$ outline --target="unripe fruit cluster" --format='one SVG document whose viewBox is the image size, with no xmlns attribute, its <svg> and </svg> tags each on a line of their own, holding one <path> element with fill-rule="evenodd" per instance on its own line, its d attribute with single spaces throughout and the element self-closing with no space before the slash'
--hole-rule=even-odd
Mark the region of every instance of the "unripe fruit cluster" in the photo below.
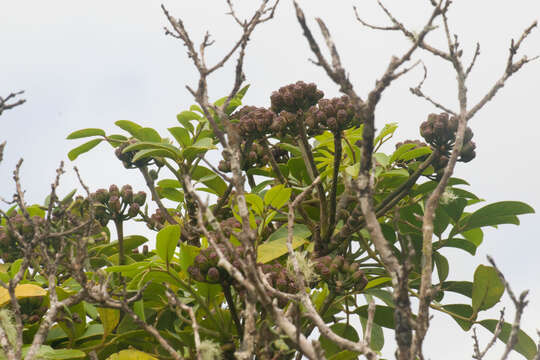
<svg viewBox="0 0 540 360">
<path fill-rule="evenodd" d="M 269 164 L 270 160 L 270 156 L 274 156 L 275 162 L 286 162 L 288 159 L 288 151 L 275 147 L 271 149 L 271 153 L 268 153 L 263 146 L 255 142 L 253 142 L 249 148 L 249 151 L 244 151 L 242 158 L 241 169 L 246 171 L 254 167 L 263 167 Z M 226 157 L 225 153 L 223 154 L 224 159 L 220 161 L 218 168 L 220 171 L 227 172 L 231 172 L 231 166 L 230 159 Z M 242 148 L 246 149 L 246 144 L 244 141 Z"/>
<path fill-rule="evenodd" d="M 456 133 L 459 125 L 457 117 L 451 117 L 446 113 L 439 114 L 429 114 L 427 120 L 420 125 L 420 134 L 433 148 L 438 149 L 441 155 L 437 162 L 434 165 L 435 168 L 443 168 L 447 163 L 456 139 Z M 464 134 L 463 145 L 458 161 L 464 162 L 468 162 L 474 159 L 476 155 L 475 151 L 476 145 L 472 140 L 473 133 L 469 126 L 467 127 Z"/>
<path fill-rule="evenodd" d="M 274 91 L 271 96 L 271 110 L 277 114 L 278 114 L 282 111 L 286 111 L 295 115 L 300 110 L 305 111 L 318 102 L 324 95 L 323 91 L 318 90 L 314 83 L 310 83 L 308 84 L 302 81 L 297 82 L 280 88 L 278 91 Z"/>
<path fill-rule="evenodd" d="M 367 285 L 368 280 L 363 271 L 359 268 L 359 264 L 355 262 L 351 263 L 342 256 L 337 256 L 333 257 L 326 256 L 315 259 L 315 270 L 324 281 L 328 284 L 329 288 L 339 294 L 349 291 L 360 291 Z"/>
<path fill-rule="evenodd" d="M 147 227 L 153 230 L 160 230 L 166 223 L 167 219 L 165 215 L 160 209 L 156 209 L 156 211 L 152 214 L 147 222 Z M 176 215 L 180 215 L 178 212 Z"/>
<path fill-rule="evenodd" d="M 125 185 L 120 189 L 114 184 L 107 189 L 99 189 L 90 196 L 95 207 L 95 212 L 96 218 L 104 227 L 110 219 L 117 220 L 125 220 L 137 216 L 139 211 L 146 201 L 146 193 L 142 191 L 134 194 L 131 185 Z"/>
<path fill-rule="evenodd" d="M 136 139 L 132 138 L 118 146 L 115 150 L 115 154 L 119 160 L 121 160 L 125 168 L 134 168 L 141 167 L 145 165 L 149 162 L 149 159 L 141 159 L 133 162 L 133 158 L 135 154 L 135 151 L 124 152 L 124 149 L 128 146 L 133 145 L 139 141 Z"/>
<path fill-rule="evenodd" d="M 289 271 L 280 263 L 276 261 L 276 262 L 261 265 L 261 269 L 263 273 L 267 275 L 267 280 L 271 286 L 280 291 L 287 293 L 297 293 L 299 290 L 296 284 L 295 279 Z"/>
</svg>

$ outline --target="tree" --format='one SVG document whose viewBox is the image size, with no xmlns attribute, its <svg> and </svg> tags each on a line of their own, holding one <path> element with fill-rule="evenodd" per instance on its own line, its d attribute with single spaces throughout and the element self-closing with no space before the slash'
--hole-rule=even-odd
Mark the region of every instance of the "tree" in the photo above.
<svg viewBox="0 0 540 360">
<path fill-rule="evenodd" d="M 480 324 L 507 344 L 503 359 L 513 349 L 530 359 L 539 357 L 535 342 L 518 328 L 526 302 L 526 292 L 516 297 L 491 258 L 491 266 L 479 266 L 469 281 L 445 281 L 452 261 L 441 254 L 441 248 L 459 248 L 474 255 L 483 236 L 482 227 L 518 222 L 517 216 L 533 212 L 532 207 L 517 201 L 497 202 L 469 212 L 469 208 L 482 200 L 462 187 L 468 183 L 452 176 L 456 163 L 473 161 L 476 147 L 467 121 L 491 100 L 508 79 L 532 59 L 515 55 L 536 23 L 527 28 L 516 42 L 512 41 L 503 75 L 476 105 L 468 105 L 466 82 L 479 54 L 478 46 L 470 64 L 463 63 L 461 46 L 450 30 L 447 17 L 450 1 L 432 2 L 432 11 L 420 33 L 410 31 L 381 4 L 391 25 L 374 27 L 356 15 L 360 23 L 372 29 L 401 32 L 411 43 L 404 55 L 393 58 L 368 96 L 360 96 L 351 84 L 325 22 L 316 19 L 331 56 L 326 59 L 300 7 L 295 4 L 297 20 L 318 64 L 339 88 L 344 96 L 327 100 L 315 84 L 300 81 L 284 86 L 270 95 L 270 108 L 241 106 L 246 90 L 243 64 L 249 39 L 258 26 L 272 19 L 278 4 L 264 1 L 248 20 L 239 19 L 229 1 L 230 12 L 243 32 L 232 48 L 215 65 L 207 65 L 204 52 L 212 43 L 208 34 L 197 47 L 181 22 L 162 7 L 169 26 L 165 33 L 183 42 L 199 76 L 197 88 L 187 87 L 197 104 L 177 115 L 179 125 L 167 129 L 171 138 L 162 137 L 157 130 L 124 119 L 115 123 L 124 134 L 108 134 L 102 129 L 88 128 L 72 132 L 67 139 L 93 138 L 69 152 L 71 161 L 105 141 L 127 169 L 137 170 L 145 180 L 150 196 L 127 185 L 92 191 L 80 180 L 84 195 L 69 194 L 61 199 L 57 192 L 64 166 L 60 166 L 49 197 L 43 205 L 27 205 L 19 177 L 22 160 L 13 173 L 17 191 L 9 208 L 1 212 L 0 244 L 3 259 L 0 337 L 4 358 L 37 358 L 211 358 L 270 359 L 286 358 L 333 359 L 365 357 L 375 359 L 384 342 L 382 327 L 394 330 L 399 359 L 423 358 L 422 346 L 429 327 L 431 309 L 450 315 L 464 331 Z M 439 109 L 420 124 L 421 140 L 404 141 L 387 155 L 380 150 L 398 128 L 392 123 L 377 132 L 374 125 L 376 108 L 384 92 L 397 79 L 422 62 L 408 63 L 420 48 L 448 63 L 457 75 L 459 111 L 438 102 L 422 91 L 423 81 L 410 91 Z M 231 93 L 216 101 L 209 100 L 207 79 L 235 56 L 237 60 Z M 501 319 L 484 319 L 481 312 L 496 305 L 506 289 L 516 306 L 516 317 L 510 324 Z M 156 248 L 149 251 L 144 235 L 124 235 L 125 223 L 142 220 L 155 232 Z M 425 38 L 438 24 L 448 41 L 447 50 L 430 45 Z M 471 299 L 461 305 L 444 303 L 444 295 L 453 291 Z M 483 359 L 492 342 L 482 352 L 476 340 L 474 357 Z M 211 161 L 211 153 L 221 153 L 219 164 Z M 111 242 L 110 224 L 117 239 Z M 149 202 L 155 203 L 156 211 L 149 210 Z M 164 198 L 175 204 L 167 208 Z"/>
</svg>

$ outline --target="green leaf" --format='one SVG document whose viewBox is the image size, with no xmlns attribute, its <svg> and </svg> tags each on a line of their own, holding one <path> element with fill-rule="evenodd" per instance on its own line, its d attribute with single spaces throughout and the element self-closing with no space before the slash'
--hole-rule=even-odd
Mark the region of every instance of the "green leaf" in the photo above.
<svg viewBox="0 0 540 360">
<path fill-rule="evenodd" d="M 190 161 L 194 159 L 197 154 L 203 153 L 209 150 L 217 148 L 213 145 L 213 140 L 210 138 L 206 137 L 200 139 L 192 145 L 189 146 L 184 149 L 182 153 L 184 157 Z"/>
<path fill-rule="evenodd" d="M 242 100 L 246 93 L 250 87 L 250 84 L 248 84 L 239 90 L 235 96 L 236 99 Z"/>
<path fill-rule="evenodd" d="M 115 126 L 116 125 L 127 132 L 134 137 L 137 138 L 137 132 L 143 127 L 131 121 L 127 120 L 119 120 L 115 122 Z"/>
<path fill-rule="evenodd" d="M 386 306 L 376 305 L 376 308 L 374 318 L 374 323 L 386 328 L 395 329 L 394 314 L 394 308 Z M 356 309 L 355 313 L 356 312 L 359 316 L 367 319 L 368 315 L 368 305 L 364 305 Z"/>
<path fill-rule="evenodd" d="M 157 185 L 160 187 L 165 188 L 179 188 L 182 186 L 178 180 L 174 179 L 163 179 L 159 181 L 158 181 Z"/>
<path fill-rule="evenodd" d="M 281 238 L 277 240 L 268 241 L 258 246 L 257 251 L 257 263 L 267 263 L 284 255 L 288 253 L 287 244 L 287 238 Z M 294 250 L 308 242 L 304 238 L 293 237 L 292 246 Z"/>
<path fill-rule="evenodd" d="M 254 194 L 246 194 L 245 197 L 247 203 L 251 205 L 252 209 L 259 215 L 263 215 L 262 214 L 264 210 L 264 205 L 263 201 L 258 195 Z"/>
<path fill-rule="evenodd" d="M 503 201 L 484 206 L 468 216 L 460 220 L 460 221 L 452 231 L 453 234 L 481 227 L 503 224 L 514 224 L 519 225 L 519 219 L 516 217 L 523 214 L 534 213 L 534 209 L 525 203 L 516 201 Z"/>
<path fill-rule="evenodd" d="M 78 130 L 73 132 L 67 136 L 67 139 L 75 139 L 94 136 L 106 136 L 104 130 L 96 128 L 86 128 L 88 129 L 84 129 Z"/>
<path fill-rule="evenodd" d="M 279 143 L 278 146 L 280 148 L 288 151 L 294 156 L 298 156 L 298 157 L 302 156 L 301 149 L 300 151 L 299 147 L 286 143 Z"/>
<path fill-rule="evenodd" d="M 287 188 L 281 184 L 276 186 L 275 186 L 270 189 L 265 193 L 264 200 L 264 204 L 267 206 L 271 206 L 276 209 L 279 209 L 285 205 L 289 200 L 293 189 Z"/>
<path fill-rule="evenodd" d="M 180 227 L 177 223 L 176 225 L 169 225 L 160 230 L 157 235 L 156 242 L 156 250 L 159 257 L 168 265 L 173 257 L 180 238 Z"/>
<path fill-rule="evenodd" d="M 146 322 L 146 317 L 145 313 L 144 300 L 142 299 L 140 300 L 135 302 L 133 306 L 135 314 L 144 322 Z"/>
<path fill-rule="evenodd" d="M 172 157 L 180 158 L 183 154 L 177 148 L 172 145 L 159 142 L 141 141 L 128 146 L 123 150 L 124 153 L 132 151 L 141 150 L 153 149 L 157 149 L 166 151 L 171 154 Z"/>
<path fill-rule="evenodd" d="M 390 163 L 393 163 L 400 158 L 403 154 L 407 152 L 416 146 L 416 144 L 410 143 L 406 144 L 404 144 L 394 151 L 390 158 Z"/>
<path fill-rule="evenodd" d="M 353 342 L 359 342 L 359 337 L 354 327 L 349 324 L 343 323 L 337 323 L 330 326 L 331 330 L 336 334 Z M 327 357 L 329 357 L 340 352 L 340 347 L 332 341 L 325 336 L 321 336 L 319 340 L 322 348 L 324 349 Z"/>
<path fill-rule="evenodd" d="M 463 330 L 468 331 L 471 327 L 473 322 L 462 318 L 470 319 L 473 315 L 473 310 L 471 306 L 466 304 L 449 304 L 441 306 L 446 310 L 458 316 L 450 316 L 461 326 Z"/>
<path fill-rule="evenodd" d="M 68 154 L 68 158 L 72 161 L 82 154 L 87 152 L 97 146 L 104 139 L 93 139 L 71 150 Z"/>
<path fill-rule="evenodd" d="M 182 271 L 187 272 L 188 267 L 192 265 L 196 256 L 198 255 L 201 249 L 198 247 L 186 244 L 185 245 L 182 241 L 180 244 L 180 250 L 179 261 Z"/>
<path fill-rule="evenodd" d="M 174 137 L 177 141 L 183 148 L 188 146 L 192 144 L 192 142 L 191 137 L 189 133 L 185 128 L 181 127 L 171 127 L 173 128 L 168 128 L 168 130 Z"/>
<path fill-rule="evenodd" d="M 140 150 L 136 152 L 131 161 L 135 162 L 139 160 L 147 158 L 166 157 L 176 160 L 179 159 L 171 151 L 162 149 L 147 149 L 143 150 Z"/>
<path fill-rule="evenodd" d="M 442 285 L 442 289 L 445 291 L 449 291 L 461 294 L 462 295 L 471 298 L 472 296 L 472 289 L 473 285 L 471 282 L 465 281 L 445 281 Z"/>
<path fill-rule="evenodd" d="M 482 229 L 478 228 L 477 228 L 462 232 L 462 234 L 465 238 L 477 247 L 482 243 L 483 239 L 483 233 Z"/>
<path fill-rule="evenodd" d="M 448 276 L 449 270 L 449 264 L 447 259 L 439 253 L 437 252 L 433 252 L 433 258 L 437 268 L 438 278 L 439 276 L 439 281 L 441 282 L 445 281 Z"/>
<path fill-rule="evenodd" d="M 142 141 L 157 142 L 161 142 L 161 138 L 159 134 L 155 129 L 147 127 L 143 127 L 143 128 L 138 129 L 136 133 L 137 134 L 136 138 L 142 140 Z"/>
<path fill-rule="evenodd" d="M 148 242 L 148 238 L 138 235 L 130 235 L 124 237 L 124 249 L 127 253 L 136 248 L 142 245 L 147 242 Z M 99 255 L 99 254 L 103 254 L 108 256 L 112 255 L 118 251 L 118 240 L 108 244 L 101 245 L 91 248 L 90 252 L 94 252 Z"/>
<path fill-rule="evenodd" d="M 353 352 L 348 350 L 344 350 L 337 353 L 328 358 L 328 360 L 357 360 L 360 353 Z"/>
<path fill-rule="evenodd" d="M 156 189 L 161 198 L 165 198 L 176 202 L 184 202 L 184 194 L 183 192 L 173 188 L 163 188 L 159 187 Z"/>
<path fill-rule="evenodd" d="M 475 244 L 468 240 L 456 238 L 433 242 L 433 249 L 436 250 L 447 247 L 458 248 L 466 251 L 472 255 L 475 255 L 477 247 Z"/>
<path fill-rule="evenodd" d="M 177 115 L 177 120 L 188 130 L 192 133 L 194 132 L 194 127 L 190 122 L 191 120 L 195 120 L 199 121 L 202 117 L 194 112 L 192 111 L 184 111 Z M 201 112 L 202 114 L 202 109 Z"/>
<path fill-rule="evenodd" d="M 103 327 L 104 335 L 105 339 L 116 327 L 120 320 L 120 312 L 118 309 L 106 308 L 97 308 Z"/>
<path fill-rule="evenodd" d="M 384 336 L 383 332 L 382 327 L 374 323 L 372 326 L 371 337 L 371 341 L 370 345 L 372 349 L 376 351 L 380 351 L 383 348 L 384 344 Z M 360 320 L 363 330 L 364 334 L 366 330 L 367 321 L 367 318 L 361 317 L 360 316 Z"/>
<path fill-rule="evenodd" d="M 80 350 L 72 349 L 54 349 L 49 346 L 42 345 L 38 352 L 38 359 L 54 360 L 83 359 L 87 357 L 86 353 Z"/>
<path fill-rule="evenodd" d="M 517 343 L 513 349 L 518 352 L 528 359 L 531 360 L 536 356 L 537 352 L 537 348 L 535 343 L 526 333 L 521 330 L 519 330 Z M 511 324 L 505 322 L 502 324 L 502 328 L 498 338 L 505 343 L 507 343 L 510 337 L 512 327 Z M 478 321 L 481 325 L 493 333 L 495 332 L 495 329 L 498 322 L 497 320 L 490 319 L 486 320 Z"/>
<path fill-rule="evenodd" d="M 472 293 L 472 308 L 476 314 L 479 310 L 486 310 L 492 307 L 499 302 L 500 299 L 504 292 L 504 285 L 498 275 L 496 270 L 492 267 L 481 265 L 479 265 L 474 274 L 474 279 Z"/>
<path fill-rule="evenodd" d="M 199 165 L 193 169 L 191 175 L 194 180 L 200 181 L 207 186 L 216 192 L 219 196 L 223 196 L 228 187 L 224 180 L 219 177 L 209 177 L 216 174 L 213 171 L 205 167 Z"/>
<path fill-rule="evenodd" d="M 391 135 L 395 132 L 398 127 L 398 123 L 393 122 L 393 123 L 386 124 L 377 136 L 374 141 L 375 145 L 381 142 L 381 143 L 385 141 L 387 136 Z"/>
<path fill-rule="evenodd" d="M 127 350 L 123 350 L 108 357 L 106 360 L 131 360 L 135 359 L 140 360 L 158 360 L 157 358 L 149 354 L 133 349 L 129 349 Z"/>
<path fill-rule="evenodd" d="M 365 290 L 390 282 L 391 282 L 391 278 L 389 277 L 380 277 L 378 278 L 377 278 L 370 280 L 364 289 Z"/>
<path fill-rule="evenodd" d="M 427 146 L 423 146 L 425 147 L 416 148 L 409 151 L 399 156 L 398 160 L 407 161 L 411 160 L 416 159 L 425 155 L 431 154 L 432 152 L 431 148 Z"/>
</svg>

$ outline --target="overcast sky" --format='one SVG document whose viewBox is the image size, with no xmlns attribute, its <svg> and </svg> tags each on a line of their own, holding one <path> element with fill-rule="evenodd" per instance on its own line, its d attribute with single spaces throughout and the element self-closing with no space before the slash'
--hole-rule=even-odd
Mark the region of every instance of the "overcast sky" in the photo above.
<svg viewBox="0 0 540 360">
<path fill-rule="evenodd" d="M 137 190 L 144 187 L 136 172 L 125 170 L 105 144 L 71 163 L 67 158 L 67 152 L 82 142 L 64 140 L 71 131 L 87 127 L 99 127 L 111 134 L 116 120 L 125 119 L 156 128 L 164 135 L 167 127 L 175 126 L 175 115 L 194 102 L 184 85 L 196 85 L 196 75 L 181 43 L 165 35 L 162 28 L 166 23 L 158 2 L 137 0 L 95 1 L 0 1 L 0 97 L 17 90 L 25 90 L 26 105 L 6 112 L 0 118 L 0 141 L 8 142 L 0 169 L 0 196 L 9 197 L 13 190 L 11 173 L 18 158 L 24 158 L 22 177 L 29 201 L 41 202 L 47 193 L 59 162 L 64 159 L 68 168 L 77 165 L 87 183 L 94 189 L 114 184 L 132 183 Z M 467 164 L 458 164 L 457 175 L 468 180 L 474 193 L 490 202 L 505 200 L 521 200 L 540 210 L 540 193 L 538 189 L 538 105 L 540 90 L 540 61 L 527 66 L 507 83 L 496 98 L 471 121 L 478 158 Z M 294 16 L 291 1 L 282 0 L 274 20 L 256 29 L 248 46 L 245 72 L 251 87 L 245 99 L 249 105 L 268 106 L 270 92 L 296 80 L 313 81 L 330 97 L 338 95 L 338 89 L 319 68 L 307 61 L 311 54 Z M 465 49 L 464 58 L 471 58 L 476 40 L 481 43 L 482 52 L 468 84 L 471 105 L 475 103 L 503 73 L 510 40 L 540 16 L 540 2 L 535 0 L 493 1 L 455 1 L 450 14 L 451 23 Z M 377 24 L 388 24 L 373 0 L 311 1 L 300 2 L 315 32 L 314 16 L 322 17 L 328 25 L 357 92 L 364 96 L 383 72 L 392 55 L 400 55 L 410 44 L 398 33 L 380 33 L 364 28 L 355 20 L 351 6 L 356 5 L 363 18 Z M 485 254 L 492 254 L 517 293 L 529 288 L 531 302 L 525 313 L 523 327 L 532 336 L 540 325 L 540 282 L 538 278 L 539 231 L 537 215 L 522 216 L 522 226 L 507 225 L 485 231 L 485 238 L 476 258 L 462 252 L 443 252 L 452 257 L 450 279 L 472 281 L 472 273 L 477 264 L 486 263 Z M 188 1 L 164 1 L 171 14 L 182 19 L 197 43 L 208 29 L 216 42 L 207 55 L 210 63 L 223 54 L 238 39 L 239 31 L 231 17 L 225 15 L 227 8 L 224 0 Z M 423 75 L 418 67 L 385 92 L 376 115 L 378 129 L 388 122 L 400 122 L 396 141 L 419 137 L 418 126 L 434 108 L 409 93 L 408 88 L 416 85 Z M 471 333 L 465 333 L 449 318 L 437 314 L 424 352 L 431 359 L 469 358 L 472 352 Z M 455 76 L 448 65 L 420 51 L 414 59 L 422 58 L 430 70 L 424 89 L 433 97 L 453 108 L 457 108 Z M 427 0 L 389 1 L 385 4 L 411 29 L 420 31 L 430 12 Z M 232 86 L 231 66 L 210 78 L 210 94 L 214 99 L 226 95 Z M 524 44 L 520 54 L 540 55 L 539 33 L 534 32 Z M 65 193 L 76 186 L 75 174 L 70 170 L 63 181 Z M 247 14 L 255 2 L 243 0 L 236 5 L 242 14 Z M 443 47 L 444 38 L 434 34 L 428 40 Z M 505 295 L 508 321 L 513 318 L 513 308 Z M 393 350 L 391 343 L 383 352 L 390 358 Z M 497 311 L 484 316 L 497 317 Z"/>
</svg>

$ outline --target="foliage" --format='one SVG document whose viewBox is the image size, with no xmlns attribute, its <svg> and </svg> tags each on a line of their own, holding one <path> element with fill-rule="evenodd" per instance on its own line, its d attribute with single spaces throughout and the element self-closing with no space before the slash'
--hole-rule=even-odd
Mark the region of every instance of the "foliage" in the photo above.
<svg viewBox="0 0 540 360">
<path fill-rule="evenodd" d="M 50 197 L 42 204 L 26 205 L 20 192 L 15 206 L 1 212 L 0 243 L 2 262 L 0 266 L 0 338 L 4 351 L 0 357 L 16 358 L 30 353 L 44 359 L 98 358 L 103 359 L 145 358 L 232 359 L 248 351 L 260 359 L 291 359 L 304 351 L 300 338 L 316 339 L 326 359 L 352 359 L 360 356 L 353 345 L 368 339 L 366 357 L 381 351 L 384 345 L 383 327 L 407 334 L 401 327 L 423 317 L 420 310 L 403 319 L 403 309 L 411 306 L 396 289 L 398 276 L 407 295 L 427 301 L 430 309 L 455 319 L 457 328 L 467 331 L 477 323 L 505 342 L 511 342 L 511 324 L 485 318 L 483 312 L 498 304 L 506 286 L 496 267 L 480 265 L 468 279 L 449 280 L 456 259 L 447 257 L 447 249 L 458 249 L 473 257 L 484 239 L 484 228 L 519 223 L 518 216 L 535 212 L 527 204 L 513 200 L 488 204 L 469 190 L 467 181 L 446 175 L 455 161 L 468 162 L 476 157 L 472 130 L 457 116 L 447 113 L 429 114 L 419 131 L 425 142 L 415 139 L 396 144 L 394 150 L 384 152 L 399 126 L 389 123 L 374 135 L 371 121 L 352 94 L 329 99 L 314 85 L 300 81 L 283 87 L 271 94 L 269 109 L 241 105 L 248 85 L 210 105 L 202 101 L 177 115 L 178 123 L 164 131 L 126 120 L 116 121 L 121 134 L 107 134 L 103 129 L 89 128 L 72 132 L 67 139 L 87 139 L 67 154 L 72 161 L 102 143 L 109 144 L 126 169 L 139 172 L 147 184 L 150 196 L 127 185 L 99 189 L 79 196 L 72 192 L 62 199 L 56 196 L 57 178 Z M 369 201 L 390 256 L 380 249 L 367 211 L 361 205 L 367 190 L 359 185 L 367 172 L 372 188 Z M 425 232 L 431 197 L 445 184 L 432 220 L 434 238 L 426 258 Z M 520 330 L 513 348 L 529 360 L 536 357 L 535 342 Z M 151 235 L 125 234 L 133 221 L 146 223 Z M 426 298 L 423 280 L 426 268 L 432 269 L 434 282 Z M 402 270 L 397 276 L 387 256 L 394 257 Z M 447 302 L 449 293 L 461 294 L 461 303 Z M 23 327 L 21 344 L 12 333 L 18 325 Z M 295 333 L 287 333 L 287 319 L 294 319 Z M 202 193 L 210 194 L 208 203 L 201 200 Z"/>
</svg>

